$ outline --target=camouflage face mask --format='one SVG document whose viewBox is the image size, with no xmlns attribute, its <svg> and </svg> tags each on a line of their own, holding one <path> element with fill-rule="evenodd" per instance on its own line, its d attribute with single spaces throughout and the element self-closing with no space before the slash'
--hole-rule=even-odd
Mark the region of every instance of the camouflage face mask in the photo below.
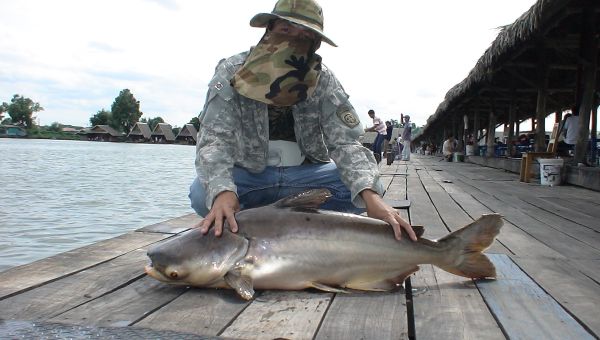
<svg viewBox="0 0 600 340">
<path fill-rule="evenodd" d="M 267 32 L 258 44 L 253 48 L 244 64 L 236 73 L 231 81 L 232 86 L 243 96 L 271 105 L 280 106 L 290 106 L 304 100 L 314 92 L 320 74 L 321 64 L 321 57 L 314 53 L 315 42 L 305 38 L 291 38 L 290 36 L 271 32 Z"/>
</svg>

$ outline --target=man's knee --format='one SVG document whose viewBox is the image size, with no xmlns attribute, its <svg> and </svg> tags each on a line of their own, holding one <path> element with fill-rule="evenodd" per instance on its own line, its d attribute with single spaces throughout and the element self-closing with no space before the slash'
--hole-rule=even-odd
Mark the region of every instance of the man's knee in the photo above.
<svg viewBox="0 0 600 340">
<path fill-rule="evenodd" d="M 190 187 L 190 192 L 188 196 L 190 200 L 191 207 L 195 210 L 198 215 L 202 216 L 206 216 L 209 210 L 206 206 L 206 193 L 203 186 L 197 178 L 196 178 Z"/>
</svg>

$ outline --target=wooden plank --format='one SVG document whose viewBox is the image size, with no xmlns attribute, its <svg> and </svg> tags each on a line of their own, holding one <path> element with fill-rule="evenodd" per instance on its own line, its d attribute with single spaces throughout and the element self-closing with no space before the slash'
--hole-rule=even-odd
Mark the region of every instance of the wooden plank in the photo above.
<svg viewBox="0 0 600 340">
<path fill-rule="evenodd" d="M 594 337 L 590 334 L 557 303 L 507 257 L 503 255 L 492 255 L 491 258 L 497 269 L 498 276 L 497 280 L 481 281 L 476 284 L 489 307 L 509 338 L 514 339 L 593 339 Z"/>
<path fill-rule="evenodd" d="M 407 186 L 408 196 L 412 203 L 410 210 L 411 223 L 415 225 L 421 225 L 425 227 L 424 237 L 432 240 L 440 238 L 448 234 L 449 231 L 441 219 L 423 186 L 420 180 L 420 177 L 415 170 L 415 176 L 408 177 Z"/>
<path fill-rule="evenodd" d="M 554 205 L 554 207 L 563 207 L 580 214 L 586 215 L 590 217 L 600 218 L 600 202 L 595 201 L 591 201 L 590 199 L 577 198 L 569 197 L 538 197 L 542 200 L 544 200 Z"/>
<path fill-rule="evenodd" d="M 77 272 L 114 258 L 128 252 L 169 237 L 171 235 L 150 234 L 135 232 L 130 232 L 123 235 L 69 251 L 24 265 L 8 269 L 0 274 L 0 300 L 20 292 Z"/>
<path fill-rule="evenodd" d="M 144 249 L 139 249 L 99 265 L 41 286 L 36 288 L 0 301 L 1 318 L 6 319 L 35 320 L 43 320 L 47 319 L 106 294 L 144 275 L 143 268 L 147 260 Z"/>
<path fill-rule="evenodd" d="M 420 175 L 421 180 L 431 199 L 437 211 L 447 227 L 453 231 L 457 230 L 470 223 L 474 220 L 460 207 L 437 181 L 433 176 L 439 176 L 436 174 L 430 174 L 429 172 L 425 172 Z M 488 250 L 489 252 L 500 253 L 510 253 L 509 250 L 496 240 Z M 480 217 L 476 216 L 475 219 Z"/>
<path fill-rule="evenodd" d="M 564 258 L 564 256 L 528 234 L 511 223 L 505 221 L 497 240 L 510 251 L 500 252 L 509 255 L 514 254 L 520 256 L 532 256 L 553 257 Z M 443 187 L 450 195 L 471 217 L 476 218 L 484 214 L 493 212 L 470 195 L 464 192 L 459 186 L 460 181 L 450 184 L 444 184 Z M 497 247 L 489 252 L 499 253 Z"/>
<path fill-rule="evenodd" d="M 266 291 L 251 303 L 220 336 L 235 338 L 256 339 L 271 339 L 280 338 L 309 339 L 314 336 L 332 298 L 332 293 L 301 291 Z"/>
<path fill-rule="evenodd" d="M 165 306 L 144 318 L 139 322 L 135 323 L 134 327 L 149 328 L 157 330 L 167 330 L 197 334 L 215 336 L 221 333 L 228 324 L 232 322 L 237 315 L 248 306 L 249 302 L 242 299 L 232 290 L 198 289 L 192 288 Z"/>
<path fill-rule="evenodd" d="M 600 284 L 600 259 L 596 260 L 580 260 L 577 259 L 573 260 L 569 260 L 569 263 L 571 263 L 581 272 L 588 277 L 595 281 L 596 283 Z"/>
<path fill-rule="evenodd" d="M 470 339 L 474 340 L 485 339 L 505 339 L 500 328 L 489 311 L 472 280 L 465 279 L 445 272 L 430 265 L 424 265 L 413 277 L 412 281 L 413 287 L 416 291 L 413 300 L 415 312 L 417 339 Z"/>
<path fill-rule="evenodd" d="M 91 326 L 118 327 L 123 327 L 131 325 L 150 313 L 173 300 L 183 293 L 188 288 L 181 286 L 168 285 L 146 276 L 122 288 L 93 300 L 52 318 L 47 321 L 54 322 Z"/>
<path fill-rule="evenodd" d="M 554 250 L 569 258 L 582 258 L 593 259 L 599 256 L 598 250 L 592 248 L 580 241 L 563 232 L 559 231 L 544 223 L 530 216 L 520 209 L 511 205 L 515 199 L 514 195 L 503 194 L 497 190 L 492 191 L 498 186 L 493 186 L 489 183 L 469 183 L 463 180 L 463 183 L 468 184 L 469 188 L 463 187 L 465 190 L 482 204 L 491 210 L 503 215 L 506 220 Z M 490 195 L 490 191 L 494 192 L 494 196 Z"/>
<path fill-rule="evenodd" d="M 135 231 L 144 232 L 169 233 L 172 234 L 180 233 L 187 230 L 193 226 L 197 223 L 203 218 L 194 213 L 190 214 L 184 215 L 179 217 L 164 221 L 138 229 Z"/>
<path fill-rule="evenodd" d="M 600 313 L 600 285 L 576 269 L 570 262 L 556 259 L 548 259 L 514 258 L 513 260 L 534 280 L 573 316 L 587 327 L 588 330 L 592 332 L 595 337 L 600 336 L 600 318 L 597 317 Z"/>
<path fill-rule="evenodd" d="M 346 294 L 336 294 L 326 315 L 315 339 L 319 340 L 330 339 L 403 339 L 407 337 L 406 305 L 403 291 L 399 292 L 370 292 Z"/>
</svg>

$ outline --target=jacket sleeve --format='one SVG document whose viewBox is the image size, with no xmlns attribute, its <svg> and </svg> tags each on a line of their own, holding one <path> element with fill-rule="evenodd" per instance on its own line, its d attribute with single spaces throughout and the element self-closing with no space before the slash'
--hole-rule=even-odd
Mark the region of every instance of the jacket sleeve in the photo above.
<svg viewBox="0 0 600 340">
<path fill-rule="evenodd" d="M 365 207 L 364 202 L 359 194 L 366 189 L 370 189 L 383 196 L 383 190 L 377 165 L 373 153 L 362 145 L 359 141 L 364 132 L 358 116 L 349 101 L 349 97 L 333 74 L 329 73 L 325 98 L 321 101 L 321 123 L 325 141 L 331 157 L 337 166 L 341 179 L 351 192 L 351 198 L 354 205 L 358 207 Z"/>
<path fill-rule="evenodd" d="M 208 91 L 204 107 L 199 117 L 200 127 L 196 148 L 196 157 L 195 164 L 198 177 L 205 189 L 207 194 L 206 201 L 207 208 L 211 209 L 215 196 L 224 191 L 231 191 L 237 194 L 237 188 L 234 183 L 233 176 L 233 168 L 238 148 L 237 131 L 241 131 L 240 112 L 237 102 L 237 95 L 229 83 L 231 71 L 227 66 L 227 60 L 222 60 L 217 67 L 215 74 L 208 86 Z"/>
</svg>

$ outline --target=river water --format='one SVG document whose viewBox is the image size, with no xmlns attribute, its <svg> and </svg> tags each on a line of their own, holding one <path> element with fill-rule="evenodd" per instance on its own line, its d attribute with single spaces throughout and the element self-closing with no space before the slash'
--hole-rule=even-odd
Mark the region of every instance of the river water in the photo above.
<svg viewBox="0 0 600 340">
<path fill-rule="evenodd" d="M 194 146 L 119 143 L 76 141 L 15 139 L 0 138 L 0 271 L 128 232 L 144 226 L 193 212 L 188 199 L 189 186 L 195 175 L 194 163 L 195 151 Z"/>
</svg>

